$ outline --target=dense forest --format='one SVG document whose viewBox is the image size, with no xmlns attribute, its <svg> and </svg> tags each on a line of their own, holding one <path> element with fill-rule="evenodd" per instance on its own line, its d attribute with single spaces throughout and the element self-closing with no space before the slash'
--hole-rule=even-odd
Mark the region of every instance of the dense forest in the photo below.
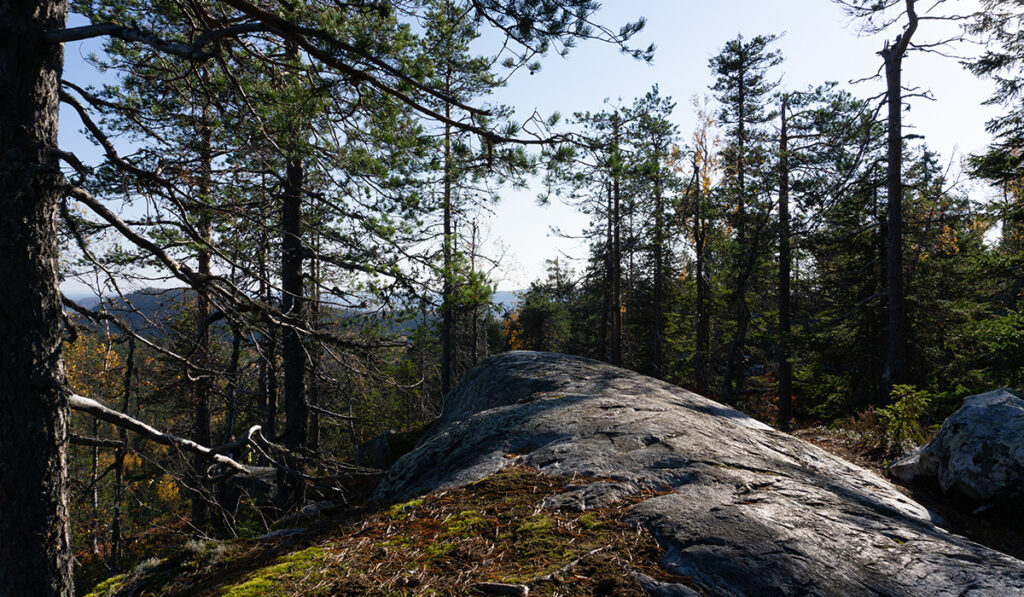
<svg viewBox="0 0 1024 597">
<path fill-rule="evenodd" d="M 1024 389 L 1024 103 L 1024 6 L 1012 0 L 981 0 L 978 12 L 958 12 L 961 3 L 906 0 L 835 0 L 862 29 L 889 39 L 876 57 L 881 94 L 829 81 L 795 90 L 780 83 L 787 64 L 771 31 L 725 38 L 707 65 L 713 83 L 682 106 L 655 87 L 596 111 L 534 116 L 520 123 L 492 94 L 541 68 L 542 56 L 585 52 L 595 43 L 615 46 L 641 67 L 656 51 L 640 43 L 645 21 L 608 24 L 592 0 L 381 0 L 284 2 L 239 0 L 39 0 L 2 4 L 0 127 L 0 250 L 6 287 L 0 295 L 3 394 L 0 398 L 0 594 L 72 595 L 76 559 L 80 585 L 123 568 L 131 545 L 156 524 L 201 536 L 253 536 L 311 502 L 354 500 L 444 406 L 444 397 L 478 361 L 508 349 L 564 352 L 604 361 L 689 388 L 783 429 L 820 424 L 845 426 L 873 436 L 888 456 L 922 439 L 969 395 L 1002 386 Z M 481 222 L 505 193 L 537 188 L 542 203 L 563 202 L 586 214 L 588 257 L 575 264 L 552 254 L 546 274 L 503 305 L 495 301 L 497 258 L 483 249 Z M 905 119 L 919 92 L 902 84 L 905 57 L 935 51 L 995 84 L 990 147 L 954 172 Z M 63 46 L 93 38 L 103 47 L 89 59 L 106 83 L 82 83 L 62 74 Z M 93 145 L 96 156 L 77 155 L 57 144 L 58 112 L 62 106 Z M 97 297 L 77 300 L 60 292 L 69 281 L 90 286 Z M 953 39 L 930 37 L 935 22 L 955 24 Z M 696 112 L 696 129 L 680 130 L 679 112 Z M 973 44 L 969 55 L 955 56 L 958 42 Z M 66 26 L 69 10 L 89 24 Z"/>
</svg>

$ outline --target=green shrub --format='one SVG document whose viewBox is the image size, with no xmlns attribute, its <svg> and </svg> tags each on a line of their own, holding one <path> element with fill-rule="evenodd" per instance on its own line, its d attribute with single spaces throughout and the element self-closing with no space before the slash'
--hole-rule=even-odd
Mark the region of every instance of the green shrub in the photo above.
<svg viewBox="0 0 1024 597">
<path fill-rule="evenodd" d="M 931 396 L 927 391 L 917 390 L 914 386 L 904 385 L 898 385 L 893 387 L 891 394 L 892 404 L 875 410 L 885 429 L 885 436 L 887 447 L 893 452 L 906 450 L 912 447 L 925 443 L 928 438 L 928 428 L 925 421 L 931 402 Z"/>
</svg>

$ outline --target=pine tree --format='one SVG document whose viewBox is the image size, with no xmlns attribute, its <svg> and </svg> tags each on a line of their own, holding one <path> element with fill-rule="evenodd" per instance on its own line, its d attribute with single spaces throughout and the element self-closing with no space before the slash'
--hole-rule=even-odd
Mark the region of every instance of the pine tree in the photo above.
<svg viewBox="0 0 1024 597">
<path fill-rule="evenodd" d="M 734 231 L 732 300 L 736 329 L 728 349 L 721 398 L 728 403 L 736 403 L 742 390 L 745 367 L 744 358 L 747 337 L 752 316 L 748 299 L 749 289 L 758 282 L 756 274 L 765 254 L 771 204 L 768 192 L 772 185 L 768 181 L 768 136 L 766 126 L 775 116 L 769 109 L 769 100 L 778 83 L 769 77 L 769 70 L 782 62 L 779 51 L 768 50 L 777 36 L 755 36 L 748 42 L 741 36 L 727 43 L 721 52 L 708 62 L 716 80 L 712 88 L 721 106 L 719 120 L 725 131 L 725 145 L 722 151 L 722 165 L 726 173 L 722 190 L 733 211 L 730 224 Z"/>
<path fill-rule="evenodd" d="M 80 159 L 55 149 L 62 43 L 102 36 L 150 46 L 182 60 L 201 62 L 238 49 L 238 40 L 283 42 L 298 47 L 311 71 L 328 72 L 339 88 L 444 122 L 444 116 L 423 103 L 423 95 L 437 97 L 439 92 L 420 82 L 414 61 L 392 51 L 391 36 L 360 28 L 363 16 L 394 20 L 394 5 L 386 2 L 368 12 L 363 5 L 308 4 L 263 7 L 244 2 L 195 4 L 194 34 L 184 37 L 136 27 L 150 6 L 112 2 L 117 21 L 99 22 L 80 28 L 65 28 L 66 4 L 43 0 L 9 6 L 0 16 L 5 30 L 18 31 L 0 43 L 0 71 L 9 90 L 0 99 L 0 138 L 6 155 L 0 170 L 0 188 L 12 201 L 0 218 L 9 278 L 16 285 L 0 305 L 7 357 L 2 376 L 9 392 L 0 402 L 0 473 L 5 499 L 0 502 L 0 534 L 4 539 L 0 587 L 22 595 L 68 595 L 72 593 L 66 505 L 68 405 L 72 402 L 95 413 L 104 412 L 89 400 L 69 397 L 63 383 L 60 334 L 61 316 L 57 284 L 56 213 L 60 196 L 73 197 L 131 243 L 149 252 L 155 261 L 182 282 L 223 302 L 230 310 L 260 313 L 272 319 L 283 315 L 215 272 L 205 276 L 135 230 L 87 189 L 62 179 L 57 159 L 80 168 Z M 618 34 L 590 28 L 590 17 L 598 6 L 588 0 L 490 0 L 472 3 L 475 15 L 507 33 L 532 56 L 556 44 L 564 48 L 590 36 L 621 44 L 643 24 L 628 25 Z M 118 168 L 155 185 L 172 184 L 157 164 L 118 161 Z M 513 140 L 481 124 L 452 123 L 496 143 Z M 360 225 L 379 237 L 392 238 L 385 219 L 360 218 Z M 92 136 L 102 143 L 105 137 L 93 129 Z M 649 51 L 637 50 L 637 57 L 649 56 Z M 392 117 L 389 124 L 405 123 Z M 178 443 L 200 451 L 194 444 Z"/>
<path fill-rule="evenodd" d="M 678 128 L 670 121 L 675 105 L 670 98 L 662 97 L 656 85 L 649 93 L 635 101 L 628 111 L 630 126 L 628 136 L 631 145 L 630 164 L 631 194 L 634 198 L 635 223 L 631 226 L 631 235 L 637 239 L 636 248 L 640 254 L 639 261 L 647 270 L 637 276 L 650 287 L 650 297 L 644 297 L 644 292 L 636 292 L 634 318 L 638 315 L 648 324 L 642 326 L 652 331 L 641 352 L 646 355 L 639 369 L 661 379 L 666 375 L 665 362 L 666 322 L 672 288 L 666 288 L 666 283 L 674 279 L 674 243 L 678 229 L 675 223 L 675 206 L 671 199 L 679 188 L 679 182 L 671 166 L 672 148 L 677 145 Z M 648 333 L 638 333 L 638 338 L 648 337 Z"/>
</svg>

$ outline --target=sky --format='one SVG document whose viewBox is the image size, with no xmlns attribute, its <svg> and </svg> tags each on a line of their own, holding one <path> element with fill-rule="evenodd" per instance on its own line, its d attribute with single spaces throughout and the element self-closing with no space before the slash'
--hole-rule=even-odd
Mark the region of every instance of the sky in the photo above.
<svg viewBox="0 0 1024 597">
<path fill-rule="evenodd" d="M 569 118 L 576 111 L 597 111 L 606 107 L 605 101 L 627 105 L 657 84 L 661 93 L 677 101 L 674 119 L 686 140 L 695 126 L 695 114 L 690 98 L 707 95 L 713 80 L 707 63 L 726 43 L 741 34 L 748 39 L 760 34 L 782 35 L 776 45 L 786 61 L 774 70 L 784 89 L 798 90 L 833 80 L 859 97 L 873 97 L 885 89 L 881 78 L 853 85 L 847 82 L 873 76 L 878 70 L 882 59 L 877 53 L 897 32 L 865 37 L 839 6 L 828 0 L 718 0 L 713 2 L 690 0 L 616 0 L 605 2 L 597 21 L 614 27 L 643 15 L 648 24 L 635 40 L 638 47 L 653 43 L 658 47 L 652 65 L 640 63 L 602 43 L 582 43 L 565 59 L 549 55 L 538 74 L 517 77 L 495 96 L 500 102 L 515 106 L 520 119 L 537 110 L 543 115 L 556 111 Z M 931 54 L 910 54 L 904 64 L 904 85 L 930 90 L 935 100 L 914 99 L 904 121 L 947 161 L 959 164 L 964 155 L 984 149 L 989 139 L 983 124 L 999 112 L 981 103 L 991 95 L 992 85 L 971 75 L 954 59 Z M 583 263 L 566 258 L 585 258 L 587 248 L 579 241 L 557 238 L 550 233 L 549 223 L 555 223 L 567 233 L 579 233 L 587 220 L 569 207 L 555 203 L 548 207 L 536 206 L 537 189 L 506 194 L 490 222 L 492 236 L 507 247 L 506 267 L 497 283 L 502 290 L 522 288 L 545 274 L 545 260 L 561 254 L 561 260 L 580 269 Z M 957 31 L 950 23 L 922 22 L 914 38 L 922 43 L 946 38 Z M 976 8 L 974 1 L 957 0 L 951 3 L 964 12 Z M 963 46 L 957 51 L 968 54 L 973 48 Z"/>
<path fill-rule="evenodd" d="M 636 61 L 610 45 L 594 41 L 580 43 L 565 59 L 554 53 L 542 60 L 542 69 L 536 74 L 519 73 L 494 94 L 494 101 L 514 107 L 519 121 L 536 111 L 545 116 L 557 111 L 569 119 L 576 111 L 599 111 L 611 103 L 627 105 L 657 84 L 661 92 L 678 102 L 674 117 L 685 140 L 696 123 L 691 97 L 708 95 L 713 79 L 707 63 L 726 43 L 741 33 L 746 39 L 761 34 L 782 35 L 776 45 L 786 61 L 774 71 L 784 89 L 798 90 L 833 80 L 860 97 L 872 97 L 884 90 L 884 81 L 878 78 L 850 86 L 849 81 L 873 76 L 882 62 L 877 52 L 896 31 L 864 37 L 837 4 L 826 0 L 606 0 L 595 20 L 614 29 L 642 16 L 648 20 L 645 28 L 635 39 L 634 46 L 658 46 L 652 64 Z M 545 260 L 558 256 L 578 271 L 587 248 L 579 241 L 557 237 L 549 230 L 554 224 L 570 235 L 578 234 L 588 222 L 572 208 L 554 201 L 547 207 L 538 207 L 536 198 L 541 186 L 534 184 L 530 190 L 502 192 L 502 200 L 483 221 L 485 253 L 502 256 L 502 266 L 492 274 L 500 290 L 521 289 L 545 274 Z M 966 72 L 955 59 L 929 54 L 910 54 L 904 64 L 904 85 L 930 91 L 935 101 L 915 99 L 903 122 L 955 166 L 964 155 L 984 149 L 989 139 L 983 123 L 999 112 L 981 104 L 991 94 L 992 85 Z M 73 80 L 96 80 L 82 58 L 97 47 L 93 41 L 66 45 L 66 73 Z M 66 109 L 62 114 L 61 147 L 81 152 L 88 144 L 75 132 L 82 127 Z M 947 22 L 923 21 L 914 39 L 923 43 L 948 37 L 955 29 Z M 493 36 L 480 38 L 475 49 L 487 55 L 497 50 Z M 947 3 L 964 12 L 977 8 L 975 0 L 957 0 Z M 69 284 L 65 291 L 82 290 Z M 967 46 L 958 52 L 971 53 Z"/>
</svg>

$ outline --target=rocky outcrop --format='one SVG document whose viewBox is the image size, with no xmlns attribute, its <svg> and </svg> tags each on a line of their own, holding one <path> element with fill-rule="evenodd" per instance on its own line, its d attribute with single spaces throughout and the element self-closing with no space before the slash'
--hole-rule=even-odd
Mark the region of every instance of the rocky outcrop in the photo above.
<svg viewBox="0 0 1024 597">
<path fill-rule="evenodd" d="M 451 394 L 444 413 L 417 447 L 393 466 L 374 495 L 381 501 L 403 500 L 416 494 L 475 481 L 513 463 L 523 463 L 546 473 L 601 478 L 600 482 L 582 483 L 548 503 L 552 507 L 585 508 L 615 500 L 644 488 L 663 488 L 626 511 L 627 520 L 650 528 L 665 549 L 662 566 L 679 577 L 675 587 L 659 582 L 654 594 L 755 595 L 1024 595 L 1024 563 L 946 532 L 934 525 L 928 512 L 878 476 L 758 422 L 730 408 L 674 386 L 590 360 L 553 354 L 517 352 L 500 355 L 481 363 Z"/>
<path fill-rule="evenodd" d="M 933 440 L 895 463 L 889 471 L 904 483 L 924 478 L 937 479 L 943 491 L 956 490 L 975 500 L 986 504 L 1019 500 L 1024 504 L 1024 399 L 1007 387 L 966 398 L 962 407 L 946 420 Z"/>
</svg>

